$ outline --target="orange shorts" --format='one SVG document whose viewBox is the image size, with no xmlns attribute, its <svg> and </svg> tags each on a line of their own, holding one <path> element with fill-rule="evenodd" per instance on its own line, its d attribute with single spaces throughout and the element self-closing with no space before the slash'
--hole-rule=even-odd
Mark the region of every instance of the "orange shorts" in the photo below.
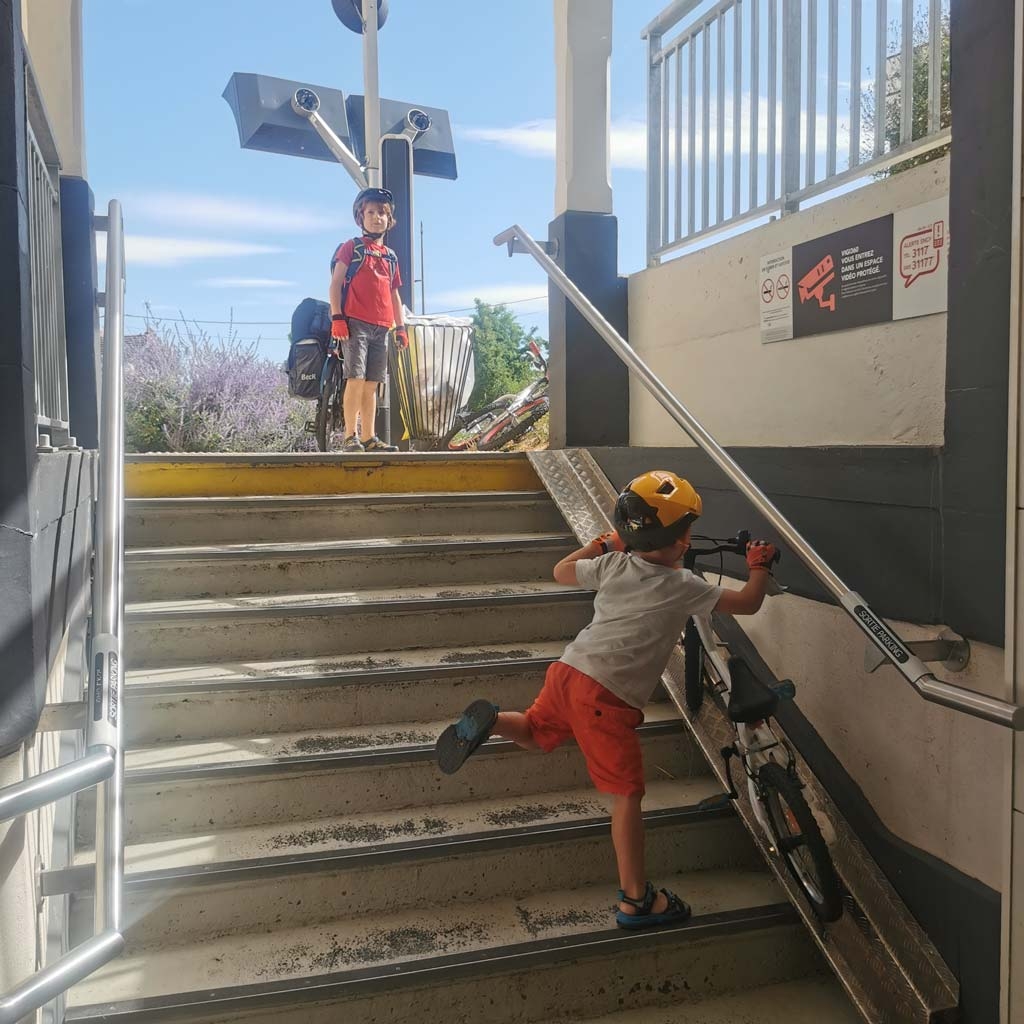
<svg viewBox="0 0 1024 1024">
<path fill-rule="evenodd" d="M 640 744 L 636 729 L 644 720 L 643 712 L 627 704 L 591 677 L 560 661 L 556 661 L 549 667 L 542 690 L 526 713 L 534 740 L 543 751 L 549 752 L 574 737 L 583 753 L 591 779 L 599 791 L 614 795 L 630 796 L 645 793 L 644 774 Z"/>
</svg>

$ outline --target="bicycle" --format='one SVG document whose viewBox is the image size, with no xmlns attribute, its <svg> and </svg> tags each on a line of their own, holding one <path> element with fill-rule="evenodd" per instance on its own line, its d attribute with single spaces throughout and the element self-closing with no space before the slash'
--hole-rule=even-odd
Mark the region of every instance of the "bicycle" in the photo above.
<svg viewBox="0 0 1024 1024">
<path fill-rule="evenodd" d="M 732 776 L 732 759 L 737 758 L 745 771 L 752 810 L 767 837 L 772 852 L 781 857 L 818 919 L 827 924 L 838 919 L 843 911 L 840 883 L 820 827 L 802 792 L 804 785 L 797 772 L 798 757 L 789 742 L 775 734 L 770 722 L 781 700 L 795 697 L 795 685 L 788 679 L 773 687 L 761 681 L 742 657 L 731 656 L 726 660 L 718 650 L 724 645 L 716 639 L 711 613 L 688 619 L 683 638 L 685 702 L 691 713 L 697 715 L 707 693 L 719 704 L 732 726 L 735 740 L 721 750 L 731 800 L 739 799 Z M 695 537 L 714 546 L 701 548 L 691 547 L 684 557 L 684 567 L 704 577 L 696 565 L 697 557 L 728 553 L 744 556 L 751 535 L 743 530 L 734 538 Z M 784 593 L 772 578 L 768 595 Z"/>
<path fill-rule="evenodd" d="M 542 375 L 517 393 L 503 396 L 475 413 L 459 413 L 454 428 L 441 443 L 450 450 L 459 451 L 475 448 L 480 451 L 495 450 L 525 435 L 530 428 L 549 411 L 547 364 L 535 342 L 531 340 L 528 345 L 531 360 Z"/>
<path fill-rule="evenodd" d="M 321 372 L 320 389 L 313 425 L 318 447 L 321 452 L 330 452 L 330 443 L 335 433 L 343 433 L 344 426 L 343 413 L 343 397 L 345 384 L 340 356 L 336 348 L 329 350 Z"/>
</svg>

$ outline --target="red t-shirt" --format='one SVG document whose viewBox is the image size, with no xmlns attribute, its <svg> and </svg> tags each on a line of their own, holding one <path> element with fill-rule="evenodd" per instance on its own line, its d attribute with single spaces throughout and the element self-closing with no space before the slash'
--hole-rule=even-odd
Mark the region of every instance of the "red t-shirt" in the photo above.
<svg viewBox="0 0 1024 1024">
<path fill-rule="evenodd" d="M 367 323 L 390 327 L 395 323 L 391 289 L 399 287 L 402 283 L 397 261 L 391 262 L 385 257 L 392 251 L 387 247 L 364 236 L 364 257 L 349 287 L 343 311 L 345 316 L 361 320 Z M 349 265 L 353 259 L 355 240 L 350 239 L 338 247 L 334 257 L 334 261 Z"/>
</svg>

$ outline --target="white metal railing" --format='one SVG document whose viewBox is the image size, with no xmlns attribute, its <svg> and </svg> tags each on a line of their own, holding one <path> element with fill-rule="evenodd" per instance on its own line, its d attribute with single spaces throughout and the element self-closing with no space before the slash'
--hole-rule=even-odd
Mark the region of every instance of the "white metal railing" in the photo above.
<svg viewBox="0 0 1024 1024">
<path fill-rule="evenodd" d="M 29 240 L 31 306 L 31 321 L 34 353 L 36 421 L 40 431 L 49 433 L 54 440 L 66 441 L 69 430 L 69 409 L 60 206 L 57 166 L 48 163 L 30 125 L 27 121 Z"/>
<path fill-rule="evenodd" d="M 0 995 L 0 1024 L 16 1024 L 121 953 L 124 946 L 122 910 L 124 873 L 123 850 L 123 758 L 120 698 L 122 677 L 121 640 L 123 633 L 123 477 L 124 450 L 122 376 L 124 274 L 123 233 L 120 203 L 112 200 L 106 218 L 96 218 L 97 230 L 107 231 L 107 242 L 99 482 L 96 516 L 89 687 L 86 705 L 86 753 L 78 760 L 0 790 L 0 822 L 28 813 L 69 795 L 96 786 L 95 935 L 7 993 Z"/>
<path fill-rule="evenodd" d="M 648 257 L 651 262 L 700 238 L 775 213 L 783 215 L 798 209 L 801 202 L 949 143 L 949 0 L 692 0 L 676 0 L 643 32 L 648 44 Z"/>
<path fill-rule="evenodd" d="M 924 699 L 1017 731 L 1024 731 L 1024 708 L 937 679 L 882 618 L 875 614 L 862 596 L 851 590 L 747 474 L 656 375 L 542 247 L 517 224 L 493 238 L 496 245 L 508 245 L 509 254 L 522 251 L 533 256 L 555 286 L 566 297 L 662 407 L 765 518 L 873 644 L 883 658 L 894 666 Z"/>
</svg>

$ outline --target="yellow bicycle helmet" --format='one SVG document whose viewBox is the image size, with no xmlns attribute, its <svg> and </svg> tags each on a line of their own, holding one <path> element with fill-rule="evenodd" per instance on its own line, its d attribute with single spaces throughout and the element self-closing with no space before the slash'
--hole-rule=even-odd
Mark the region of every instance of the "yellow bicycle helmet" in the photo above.
<svg viewBox="0 0 1024 1024">
<path fill-rule="evenodd" d="M 632 480 L 617 498 L 614 514 L 615 526 L 622 540 L 628 547 L 641 551 L 652 551 L 667 547 L 683 536 L 691 524 L 700 516 L 702 509 L 701 499 L 689 482 L 668 471 L 650 471 Z"/>
</svg>

